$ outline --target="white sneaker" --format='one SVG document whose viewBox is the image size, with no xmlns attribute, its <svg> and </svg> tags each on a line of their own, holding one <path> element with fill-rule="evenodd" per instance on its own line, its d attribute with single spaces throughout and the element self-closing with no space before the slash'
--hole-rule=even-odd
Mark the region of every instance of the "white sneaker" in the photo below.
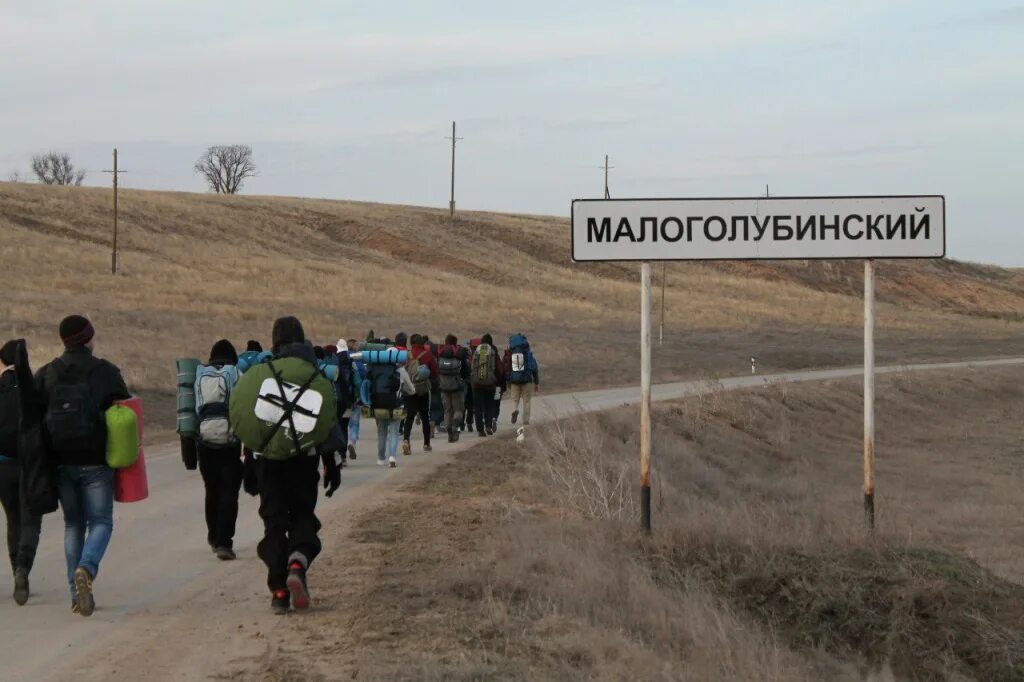
<svg viewBox="0 0 1024 682">
<path fill-rule="evenodd" d="M 387 461 L 378 459 L 377 462 L 377 466 L 381 467 L 385 465 Z"/>
<path fill-rule="evenodd" d="M 517 437 L 516 439 L 518 443 L 523 443 L 526 438 L 525 431 L 525 427 L 520 427 L 517 431 Z"/>
<path fill-rule="evenodd" d="M 397 460 L 395 456 L 391 456 L 388 461 L 390 469 L 391 468 L 396 468 L 397 466 Z"/>
</svg>

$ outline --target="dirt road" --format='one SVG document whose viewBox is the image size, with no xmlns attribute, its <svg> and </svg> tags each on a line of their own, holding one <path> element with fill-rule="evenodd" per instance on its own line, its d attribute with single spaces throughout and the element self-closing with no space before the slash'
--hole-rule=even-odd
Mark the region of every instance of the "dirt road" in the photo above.
<svg viewBox="0 0 1024 682">
<path fill-rule="evenodd" d="M 206 544 L 202 508 L 202 485 L 197 472 L 183 470 L 175 445 L 155 448 L 147 453 L 151 496 L 145 503 L 115 506 L 115 533 L 96 585 L 98 611 L 89 619 L 71 615 L 65 576 L 60 513 L 47 516 L 33 580 L 33 597 L 27 606 L 18 608 L 9 598 L 0 598 L 0 652 L 5 680 L 124 679 L 205 679 L 233 662 L 245 662 L 248 670 L 276 646 L 275 635 L 293 619 L 270 615 L 263 567 L 254 554 L 261 531 L 255 500 L 243 494 L 236 543 L 239 561 L 223 563 L 213 558 Z M 391 496 L 401 495 L 402 484 L 426 474 L 454 450 L 446 443 L 438 443 L 433 454 L 403 458 L 397 470 L 380 469 L 374 464 L 375 432 L 372 423 L 364 425 L 359 459 L 344 472 L 342 490 L 331 500 L 323 499 L 318 510 L 325 525 L 345 523 L 348 517 Z M 538 420 L 568 415 L 576 410 L 595 411 L 637 402 L 637 389 L 628 388 L 539 397 L 534 406 Z M 816 381 L 858 375 L 858 368 L 721 379 L 720 386 L 729 390 L 775 381 Z M 310 573 L 311 588 L 316 598 L 317 574 L 340 573 L 349 576 L 345 559 L 328 546 Z M 1024 364 L 1023 358 L 1001 360 L 878 368 L 880 373 L 950 369 L 974 366 Z M 655 387 L 655 400 L 674 399 L 716 387 L 712 382 L 685 382 Z M 320 632 L 323 647 L 345 646 L 345 632 Z M 472 434 L 457 446 L 463 448 L 478 441 Z M 374 577 L 352 572 L 350 580 L 370 580 Z M 504 432 L 508 432 L 508 408 L 503 406 Z"/>
</svg>

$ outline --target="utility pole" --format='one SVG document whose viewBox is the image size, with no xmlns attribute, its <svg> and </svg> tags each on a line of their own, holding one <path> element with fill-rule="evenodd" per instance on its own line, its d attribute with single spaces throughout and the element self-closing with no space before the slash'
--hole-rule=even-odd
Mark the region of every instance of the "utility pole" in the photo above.
<svg viewBox="0 0 1024 682">
<path fill-rule="evenodd" d="M 118 186 L 118 175 L 127 171 L 118 171 L 118 155 L 117 148 L 113 148 L 113 170 L 104 170 L 103 172 L 112 174 L 113 198 L 113 232 L 111 262 L 111 271 L 114 276 L 118 271 Z"/>
<path fill-rule="evenodd" d="M 659 334 L 659 346 L 663 346 L 664 338 L 665 321 L 666 311 L 666 292 L 667 270 L 667 260 L 663 264 L 662 281 L 661 304 L 661 310 Z"/>
<path fill-rule="evenodd" d="M 767 185 L 766 183 L 766 192 L 765 196 L 766 198 L 770 198 L 769 187 L 768 183 Z"/>
<path fill-rule="evenodd" d="M 452 121 L 452 133 L 450 137 L 446 137 L 446 139 L 451 139 L 452 143 L 451 148 L 451 187 L 450 202 L 449 206 L 450 210 L 450 221 L 454 224 L 455 210 L 455 160 L 456 142 L 464 138 L 456 137 L 456 122 Z"/>
<path fill-rule="evenodd" d="M 605 159 L 603 167 L 604 171 L 604 199 L 610 199 L 609 184 L 609 169 L 613 169 L 615 167 L 609 165 L 609 156 L 605 154 Z"/>
</svg>

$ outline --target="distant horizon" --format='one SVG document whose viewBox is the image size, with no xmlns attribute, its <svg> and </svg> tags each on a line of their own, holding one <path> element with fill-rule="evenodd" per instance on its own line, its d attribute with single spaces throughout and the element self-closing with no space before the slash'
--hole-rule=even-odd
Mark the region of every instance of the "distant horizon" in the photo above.
<svg viewBox="0 0 1024 682">
<path fill-rule="evenodd" d="M 451 120 L 457 120 L 456 199 L 458 209 L 567 217 L 571 199 L 602 196 L 604 155 L 610 155 L 612 197 L 760 196 L 767 183 L 773 196 L 943 194 L 948 204 L 948 257 L 966 261 L 1024 267 L 1024 235 L 1015 206 L 1024 155 L 1024 4 L 1010 0 L 867 0 L 863 2 L 792 0 L 770 8 L 749 0 L 726 0 L 711 6 L 657 0 L 628 7 L 608 0 L 525 1 L 505 8 L 396 0 L 386 6 L 312 0 L 299 7 L 254 0 L 244 10 L 192 0 L 165 6 L 137 1 L 97 0 L 86 5 L 54 0 L 0 6 L 0 59 L 11 66 L 0 77 L 5 103 L 0 109 L 0 180 L 17 171 L 29 178 L 31 155 L 52 149 L 69 152 L 90 186 L 106 186 L 111 148 L 119 147 L 123 188 L 203 192 L 204 185 L 191 166 L 210 144 L 249 144 L 260 172 L 242 193 L 446 208 L 449 196 Z M 40 44 L 59 44 L 57 52 L 39 51 Z"/>
</svg>

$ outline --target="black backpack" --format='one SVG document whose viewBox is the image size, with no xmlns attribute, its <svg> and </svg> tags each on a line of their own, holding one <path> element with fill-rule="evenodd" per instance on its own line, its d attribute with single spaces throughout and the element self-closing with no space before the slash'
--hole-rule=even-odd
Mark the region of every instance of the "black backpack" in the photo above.
<svg viewBox="0 0 1024 682">
<path fill-rule="evenodd" d="M 340 418 L 342 414 L 355 404 L 356 400 L 356 396 L 353 381 L 353 363 L 347 354 L 343 356 L 339 356 L 338 373 L 338 377 L 336 382 L 337 412 Z"/>
<path fill-rule="evenodd" d="M 372 409 L 397 410 L 401 405 L 398 395 L 401 385 L 401 381 L 398 368 L 393 365 L 368 365 L 368 380 L 370 384 L 370 396 Z"/>
<path fill-rule="evenodd" d="M 100 413 L 94 399 L 88 379 L 90 374 L 98 365 L 85 369 L 64 363 L 60 358 L 51 363 L 49 370 L 50 377 L 47 408 L 44 421 L 50 444 L 56 452 L 70 452 L 89 449 L 93 447 L 100 424 Z"/>
<path fill-rule="evenodd" d="M 447 351 L 438 360 L 438 370 L 440 377 L 440 390 L 443 392 L 455 392 L 462 391 L 466 388 L 462 377 L 463 369 L 463 361 L 453 352 Z"/>
</svg>

